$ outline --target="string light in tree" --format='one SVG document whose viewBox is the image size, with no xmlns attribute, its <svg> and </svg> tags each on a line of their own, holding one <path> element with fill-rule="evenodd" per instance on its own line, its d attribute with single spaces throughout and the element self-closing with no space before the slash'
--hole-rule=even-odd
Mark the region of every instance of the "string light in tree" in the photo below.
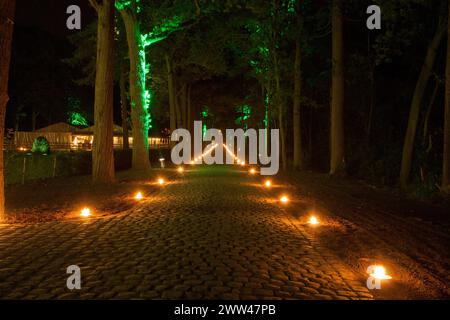
<svg viewBox="0 0 450 320">
<path fill-rule="evenodd" d="M 241 161 L 230 149 L 226 144 L 223 144 L 223 146 L 228 154 L 237 162 L 237 164 L 245 165 L 245 161 Z"/>
<path fill-rule="evenodd" d="M 213 144 L 208 146 L 204 152 L 199 156 L 193 159 L 195 160 L 190 162 L 192 163 L 190 164 L 195 164 L 197 162 L 202 160 L 204 156 L 208 155 L 209 154 L 213 151 L 218 147 L 218 144 L 216 143 Z"/>
</svg>

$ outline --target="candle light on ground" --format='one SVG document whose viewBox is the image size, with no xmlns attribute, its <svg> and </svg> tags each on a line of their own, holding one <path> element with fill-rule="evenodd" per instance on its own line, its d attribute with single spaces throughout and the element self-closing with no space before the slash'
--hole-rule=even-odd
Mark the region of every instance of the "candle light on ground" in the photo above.
<svg viewBox="0 0 450 320">
<path fill-rule="evenodd" d="M 311 216 L 308 221 L 309 224 L 314 225 L 318 225 L 319 223 L 318 218 L 315 216 Z"/>
<path fill-rule="evenodd" d="M 372 270 L 370 274 L 373 278 L 381 280 L 385 280 L 392 279 L 392 277 L 386 274 L 386 270 L 383 266 L 379 265 L 375 265 L 377 266 L 373 266 Z"/>
<path fill-rule="evenodd" d="M 178 167 L 177 171 L 180 173 L 184 172 L 184 168 L 182 167 Z"/>
<path fill-rule="evenodd" d="M 266 180 L 264 184 L 264 186 L 267 188 L 269 188 L 273 185 L 272 184 L 271 180 Z"/>
<path fill-rule="evenodd" d="M 281 195 L 280 201 L 281 203 L 286 204 L 289 202 L 289 198 L 285 195 L 283 195 L 282 197 Z"/>
<path fill-rule="evenodd" d="M 81 210 L 81 214 L 79 214 L 83 217 L 89 217 L 91 216 L 91 212 L 89 208 L 86 207 Z"/>
<path fill-rule="evenodd" d="M 163 178 L 159 178 L 158 180 L 158 184 L 160 185 L 164 185 L 165 184 L 165 180 Z"/>
<path fill-rule="evenodd" d="M 253 168 L 252 167 L 249 171 L 249 173 L 253 175 L 254 174 L 256 173 L 256 170 Z"/>
<path fill-rule="evenodd" d="M 138 200 L 142 200 L 143 198 L 143 196 L 141 192 L 137 192 L 135 196 L 135 199 Z"/>
</svg>

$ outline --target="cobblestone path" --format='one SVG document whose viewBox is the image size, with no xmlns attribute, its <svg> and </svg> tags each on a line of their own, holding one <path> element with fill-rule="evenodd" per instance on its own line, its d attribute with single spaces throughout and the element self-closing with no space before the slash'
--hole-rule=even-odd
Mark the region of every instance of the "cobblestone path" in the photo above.
<svg viewBox="0 0 450 320">
<path fill-rule="evenodd" d="M 372 298 L 364 283 L 326 249 L 316 245 L 307 228 L 291 223 L 289 215 L 270 199 L 270 192 L 258 186 L 261 177 L 250 178 L 247 174 L 231 167 L 194 167 L 141 202 L 131 210 L 117 215 L 85 220 L 58 221 L 28 225 L 0 226 L 0 298 L 27 299 L 235 299 L 349 299 Z M 66 270 L 69 265 L 78 265 L 81 269 L 82 290 L 69 291 L 66 286 L 67 275 Z"/>
</svg>

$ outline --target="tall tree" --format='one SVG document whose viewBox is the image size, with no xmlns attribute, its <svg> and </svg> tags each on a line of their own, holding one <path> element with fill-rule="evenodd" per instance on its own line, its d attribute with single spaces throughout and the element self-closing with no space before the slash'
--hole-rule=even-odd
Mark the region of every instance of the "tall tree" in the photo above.
<svg viewBox="0 0 450 320">
<path fill-rule="evenodd" d="M 410 175 L 416 131 L 419 118 L 421 104 L 427 87 L 428 82 L 432 74 L 433 67 L 436 59 L 437 52 L 442 41 L 446 30 L 446 26 L 444 18 L 441 16 L 437 29 L 428 47 L 426 57 L 416 84 L 410 108 L 407 130 L 406 131 L 403 148 L 400 175 L 400 182 L 402 187 L 406 186 Z"/>
<path fill-rule="evenodd" d="M 176 96 L 174 82 L 173 70 L 172 65 L 172 61 L 171 56 L 170 58 L 168 54 L 165 54 L 166 65 L 167 69 L 168 89 L 169 100 L 169 104 L 170 126 L 170 132 L 173 132 L 176 128 Z"/>
<path fill-rule="evenodd" d="M 126 69 L 125 64 L 121 60 L 120 70 L 120 74 L 119 85 L 120 89 L 121 109 L 122 130 L 123 146 L 124 151 L 129 149 L 129 143 L 128 120 L 128 104 L 126 84 Z"/>
<path fill-rule="evenodd" d="M 344 121 L 344 56 L 343 52 L 344 44 L 343 25 L 342 0 L 334 0 L 332 6 L 332 77 L 331 100 L 331 119 L 330 142 L 330 174 L 333 175 L 341 173 L 345 170 Z"/>
<path fill-rule="evenodd" d="M 0 154 L 0 221 L 4 221 L 6 217 L 5 209 L 4 186 L 4 170 L 3 149 L 4 139 L 5 119 L 6 107 L 9 99 L 8 90 L 9 70 L 11 55 L 11 48 L 15 11 L 15 0 L 0 0 L 0 149 L 1 147 Z"/>
<path fill-rule="evenodd" d="M 444 139 L 443 162 L 442 185 L 442 190 L 445 192 L 450 192 L 450 2 L 449 0 L 448 8 L 449 16 L 448 14 L 447 31 L 447 46 L 446 69 L 445 97 L 445 104 L 444 127 Z"/>
<path fill-rule="evenodd" d="M 150 65 L 147 61 L 147 56 L 146 49 L 165 39 L 173 32 L 182 29 L 187 21 L 193 4 L 191 1 L 185 1 L 176 6 L 178 12 L 173 12 L 171 6 L 167 7 L 167 2 L 161 2 L 134 0 L 115 0 L 116 7 L 121 15 L 124 23 L 127 37 L 130 65 L 130 86 L 131 108 L 131 116 L 133 139 L 133 153 L 132 168 L 138 170 L 146 170 L 150 168 L 148 138 L 148 133 L 151 121 L 149 110 L 151 104 L 152 94 L 147 83 L 147 78 L 149 78 Z M 153 10 L 151 6 L 157 4 L 162 5 L 157 10 Z M 142 29 L 150 25 L 150 31 Z"/>
<path fill-rule="evenodd" d="M 303 164 L 302 149 L 302 141 L 301 118 L 301 99 L 302 77 L 301 60 L 302 62 L 302 47 L 301 36 L 303 28 L 303 20 L 301 11 L 300 0 L 298 0 L 296 8 L 297 32 L 295 40 L 295 46 L 294 79 L 294 86 L 293 109 L 293 132 L 294 154 L 294 160 L 293 164 L 295 169 L 301 169 Z"/>
<path fill-rule="evenodd" d="M 94 122 L 94 140 L 92 157 L 93 159 L 93 181 L 99 183 L 105 183 L 114 181 L 114 164 L 113 141 L 113 99 L 114 63 L 114 0 L 104 0 L 100 2 L 96 0 L 90 0 L 91 4 L 97 12 L 98 17 L 97 46 L 96 74 L 95 83 Z"/>
<path fill-rule="evenodd" d="M 130 79 L 131 117 L 133 138 L 132 159 L 132 168 L 136 170 L 148 170 L 150 167 L 148 137 L 149 124 L 148 103 L 148 93 L 146 90 L 146 70 L 147 66 L 145 60 L 145 40 L 141 32 L 140 22 L 138 18 L 138 6 L 135 0 L 133 1 L 116 1 L 116 6 L 122 17 L 125 26 L 128 44 L 130 65 Z"/>
</svg>

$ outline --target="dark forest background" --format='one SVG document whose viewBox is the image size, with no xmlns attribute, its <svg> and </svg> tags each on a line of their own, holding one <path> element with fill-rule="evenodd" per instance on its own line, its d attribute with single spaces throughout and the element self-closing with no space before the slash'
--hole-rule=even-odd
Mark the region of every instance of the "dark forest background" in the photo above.
<svg viewBox="0 0 450 320">
<path fill-rule="evenodd" d="M 412 99 L 428 48 L 441 20 L 446 19 L 446 1 L 433 0 L 381 1 L 350 0 L 344 2 L 345 104 L 345 130 L 346 174 L 378 184 L 394 185 L 398 183 L 404 138 Z M 94 101 L 93 72 L 95 64 L 95 34 L 96 14 L 86 1 L 18 0 L 14 34 L 10 81 L 10 100 L 7 111 L 6 128 L 25 131 L 68 120 L 68 113 L 75 111 L 80 112 L 92 125 Z M 202 119 L 201 112 L 208 108 L 208 126 L 219 128 L 247 127 L 262 128 L 264 114 L 263 97 L 259 77 L 251 63 L 251 57 L 264 43 L 243 26 L 256 19 L 245 10 L 213 12 L 188 28 L 174 32 L 148 52 L 152 78 L 150 85 L 155 95 L 151 111 L 153 119 L 150 135 L 157 136 L 165 135 L 170 126 L 165 55 L 168 51 L 173 59 L 178 84 L 191 87 L 191 101 L 197 120 Z M 303 37 L 302 78 L 303 82 L 301 110 L 304 168 L 321 172 L 329 171 L 331 47 L 330 3 L 326 0 L 304 1 L 305 11 Z M 421 105 L 414 150 L 411 180 L 414 190 L 420 194 L 438 192 L 442 170 L 443 128 L 446 51 L 445 41 L 441 41 Z M 287 23 L 293 18 L 286 14 L 284 40 L 280 42 L 282 86 L 286 117 L 287 145 L 292 145 L 292 114 L 295 48 L 294 37 L 296 28 Z M 65 7 L 76 2 L 82 9 L 82 31 L 68 31 L 66 25 Z M 382 30 L 368 30 L 366 26 L 366 7 L 377 2 L 382 7 Z M 116 124 L 121 124 L 119 76 L 115 83 L 114 119 Z M 242 105 L 251 107 L 250 116 L 242 120 Z M 121 51 L 120 39 L 117 39 L 116 52 Z M 286 151 L 290 160 L 293 152 L 289 146 Z"/>
</svg>

